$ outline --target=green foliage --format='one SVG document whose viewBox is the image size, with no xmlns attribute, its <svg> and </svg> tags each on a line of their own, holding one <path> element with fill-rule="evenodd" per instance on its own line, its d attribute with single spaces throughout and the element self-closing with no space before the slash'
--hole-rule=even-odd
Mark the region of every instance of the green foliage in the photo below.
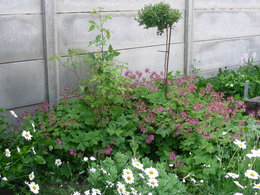
<svg viewBox="0 0 260 195">
<path fill-rule="evenodd" d="M 114 158 L 107 158 L 99 164 L 95 163 L 91 164 L 89 171 L 88 183 L 90 184 L 89 189 L 93 188 L 98 189 L 103 193 L 109 195 L 119 194 L 118 191 L 118 182 L 125 186 L 125 191 L 131 192 L 131 190 L 133 194 L 146 194 L 150 193 L 159 195 L 182 194 L 186 192 L 184 185 L 180 182 L 175 174 L 167 173 L 166 171 L 168 168 L 167 164 L 163 163 L 154 163 L 147 158 L 141 159 L 136 161 L 143 165 L 144 169 L 142 170 L 136 168 L 132 165 L 133 159 L 131 159 L 131 155 L 125 155 L 120 153 L 116 153 Z M 147 184 L 149 179 L 149 178 L 145 173 L 145 168 L 154 167 L 158 171 L 159 175 L 156 179 L 158 182 L 158 187 L 152 187 Z M 132 171 L 134 180 L 132 184 L 128 184 L 123 177 L 123 173 L 125 169 L 129 169 Z M 133 193 L 135 189 L 137 193 Z"/>
<path fill-rule="evenodd" d="M 228 96 L 236 96 L 242 98 L 244 97 L 244 87 L 246 82 L 250 83 L 249 84 L 249 88 L 248 93 L 249 98 L 254 98 L 252 97 L 260 96 L 260 67 L 259 65 L 255 65 L 252 59 L 247 61 L 245 65 L 241 66 L 238 70 L 228 70 L 226 67 L 223 71 L 223 69 L 219 69 L 219 73 L 215 76 L 211 78 L 208 79 L 200 78 L 198 82 L 198 85 L 204 87 L 208 82 L 212 84 L 213 85 L 213 89 L 219 92 L 223 92 Z"/>
<path fill-rule="evenodd" d="M 157 27 L 157 33 L 158 35 L 162 35 L 164 31 L 164 30 L 178 22 L 181 17 L 181 13 L 179 10 L 171 8 L 170 4 L 161 2 L 159 3 L 154 5 L 150 5 L 152 4 L 146 6 L 138 12 L 138 17 L 137 15 L 136 19 L 139 24 L 140 25 L 144 25 L 147 29 L 155 27 Z"/>
<path fill-rule="evenodd" d="M 9 137 L 11 137 L 9 136 L 7 131 L 9 130 L 10 126 L 6 121 L 7 118 L 8 117 L 3 114 L 6 112 L 4 109 L 0 108 L 0 144 L 1 142 L 0 147 L 0 149 L 2 149 L 11 143 L 7 142 L 8 138 Z"/>
</svg>

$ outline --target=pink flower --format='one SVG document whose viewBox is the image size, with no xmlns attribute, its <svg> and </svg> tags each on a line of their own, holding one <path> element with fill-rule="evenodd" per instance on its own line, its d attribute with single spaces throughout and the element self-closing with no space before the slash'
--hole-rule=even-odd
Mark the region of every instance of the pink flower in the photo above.
<svg viewBox="0 0 260 195">
<path fill-rule="evenodd" d="M 162 112 L 164 110 L 161 106 L 159 109 L 158 107 L 158 112 Z"/>
<path fill-rule="evenodd" d="M 70 149 L 70 153 L 69 151 L 70 155 L 74 155 L 75 153 L 76 152 L 72 149 Z"/>
<path fill-rule="evenodd" d="M 150 73 L 150 69 L 146 68 L 145 69 L 145 73 Z"/>
<path fill-rule="evenodd" d="M 176 160 L 176 154 L 174 152 L 170 152 L 170 155 L 169 160 L 171 161 Z"/>
<path fill-rule="evenodd" d="M 193 119 L 192 119 L 188 122 L 193 125 L 194 125 L 198 123 L 198 121 Z"/>
<path fill-rule="evenodd" d="M 62 141 L 59 139 L 57 139 L 57 144 L 60 145 L 62 144 Z"/>
</svg>

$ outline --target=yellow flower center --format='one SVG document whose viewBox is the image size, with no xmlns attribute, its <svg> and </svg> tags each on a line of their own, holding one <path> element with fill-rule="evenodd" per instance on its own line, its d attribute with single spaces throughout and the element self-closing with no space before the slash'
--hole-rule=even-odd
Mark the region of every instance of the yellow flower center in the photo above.
<svg viewBox="0 0 260 195">
<path fill-rule="evenodd" d="M 123 192 L 123 189 L 121 188 L 118 189 L 120 190 L 118 191 Z"/>
<path fill-rule="evenodd" d="M 38 188 L 35 186 L 31 187 L 35 190 Z"/>
<path fill-rule="evenodd" d="M 156 183 L 153 181 L 150 183 L 153 185 Z"/>
<path fill-rule="evenodd" d="M 131 180 L 131 177 L 127 177 L 127 180 Z"/>
<path fill-rule="evenodd" d="M 29 134 L 27 133 L 26 132 L 25 137 L 29 137 Z"/>
<path fill-rule="evenodd" d="M 155 173 L 153 171 L 149 171 L 149 175 L 150 173 L 151 175 Z"/>
<path fill-rule="evenodd" d="M 255 176 L 255 174 L 254 173 L 250 173 L 250 176 Z"/>
</svg>

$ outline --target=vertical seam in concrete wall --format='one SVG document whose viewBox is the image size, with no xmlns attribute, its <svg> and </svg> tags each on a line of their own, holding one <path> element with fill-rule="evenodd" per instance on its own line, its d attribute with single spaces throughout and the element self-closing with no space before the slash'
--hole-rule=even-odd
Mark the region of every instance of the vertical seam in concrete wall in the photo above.
<svg viewBox="0 0 260 195">
<path fill-rule="evenodd" d="M 59 74 L 57 61 L 49 61 L 48 59 L 53 56 L 58 54 L 57 53 L 57 39 L 56 34 L 57 36 L 56 29 L 56 0 L 42 0 L 43 18 L 44 40 L 44 51 L 45 61 L 47 73 L 47 82 L 48 100 L 51 106 L 52 106 L 58 102 L 59 84 Z"/>
<path fill-rule="evenodd" d="M 193 54 L 193 28 L 194 10 L 194 0 L 186 0 L 185 3 L 185 20 L 184 39 L 184 74 L 187 75 L 191 74 L 192 72 Z"/>
</svg>

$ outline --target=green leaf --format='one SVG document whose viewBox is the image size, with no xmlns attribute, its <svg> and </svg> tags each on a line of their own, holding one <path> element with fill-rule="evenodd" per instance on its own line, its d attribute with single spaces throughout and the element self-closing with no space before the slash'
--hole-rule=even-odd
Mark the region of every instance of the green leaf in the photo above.
<svg viewBox="0 0 260 195">
<path fill-rule="evenodd" d="M 46 164 L 46 163 L 45 159 L 41 156 L 37 155 L 36 157 L 35 155 L 34 161 L 35 159 L 36 163 L 40 164 L 44 165 L 42 164 Z"/>
<path fill-rule="evenodd" d="M 106 35 L 107 39 L 110 39 L 110 31 L 108 30 L 106 30 Z"/>
<path fill-rule="evenodd" d="M 54 56 L 52 57 L 51 57 L 48 59 L 49 61 L 58 60 L 62 57 L 58 56 Z"/>
<path fill-rule="evenodd" d="M 89 24 L 95 25 L 96 24 L 95 21 L 91 20 L 87 22 L 91 23 Z"/>
<path fill-rule="evenodd" d="M 111 44 L 110 44 L 108 49 L 109 53 L 113 53 L 113 48 Z"/>
<path fill-rule="evenodd" d="M 89 32 L 94 30 L 95 28 L 94 24 L 93 26 L 92 24 L 89 28 L 88 32 L 89 30 Z"/>
<path fill-rule="evenodd" d="M 115 56 L 119 56 L 120 54 L 120 52 L 116 51 L 114 51 L 113 54 Z"/>
</svg>

